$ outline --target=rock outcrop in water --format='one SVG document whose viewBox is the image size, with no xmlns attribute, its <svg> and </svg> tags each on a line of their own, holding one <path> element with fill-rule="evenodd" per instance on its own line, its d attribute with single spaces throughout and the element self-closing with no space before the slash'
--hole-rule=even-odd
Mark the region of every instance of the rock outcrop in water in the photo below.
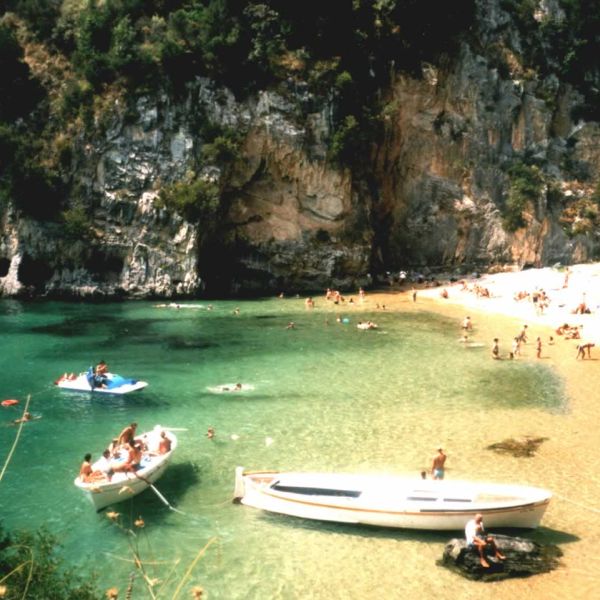
<svg viewBox="0 0 600 600">
<path fill-rule="evenodd" d="M 559 566 L 559 560 L 563 553 L 556 545 L 542 545 L 525 538 L 513 537 L 502 535 L 494 535 L 497 546 L 502 554 L 506 557 L 504 561 L 489 557 L 490 568 L 481 567 L 478 552 L 468 548 L 464 539 L 452 539 L 445 546 L 443 556 L 439 564 L 469 579 L 487 581 L 496 581 L 509 578 L 530 576 L 551 571 Z"/>
<path fill-rule="evenodd" d="M 301 83 L 293 80 L 287 90 L 266 91 L 242 101 L 207 79 L 197 79 L 179 99 L 163 95 L 140 97 L 133 112 L 117 98 L 107 104 L 92 130 L 80 132 L 73 161 L 73 186 L 91 221 L 89 235 L 83 239 L 67 238 L 59 226 L 26 218 L 11 207 L 3 212 L 0 239 L 0 295 L 69 295 L 79 297 L 168 297 L 207 294 L 251 294 L 336 288 L 350 289 L 371 283 L 371 274 L 398 268 L 461 270 L 501 265 L 521 266 L 579 262 L 599 257 L 598 210 L 590 200 L 600 177 L 599 123 L 573 119 L 573 110 L 583 99 L 569 84 L 528 71 L 510 49 L 519 46 L 519 32 L 511 28 L 511 18 L 499 0 L 478 0 L 477 45 L 464 43 L 459 54 L 436 66 L 423 63 L 421 77 L 397 72 L 390 89 L 382 91 L 383 136 L 357 170 L 335 166 L 326 159 L 332 131 L 333 97 L 314 98 Z M 221 207 L 215 215 L 196 224 L 156 202 L 161 188 L 186 178 L 191 171 L 220 186 Z M 541 177 L 539 196 L 522 208 L 520 226 L 507 229 L 505 212 L 514 179 L 510 169 L 525 162 Z M 242 138 L 240 157 L 226 166 L 199 158 L 205 140 L 201 123 L 214 123 L 234 129 Z M 544 2 L 543 11 L 559 11 L 554 2 Z M 500 69 L 493 57 L 502 53 L 504 69 Z"/>
</svg>

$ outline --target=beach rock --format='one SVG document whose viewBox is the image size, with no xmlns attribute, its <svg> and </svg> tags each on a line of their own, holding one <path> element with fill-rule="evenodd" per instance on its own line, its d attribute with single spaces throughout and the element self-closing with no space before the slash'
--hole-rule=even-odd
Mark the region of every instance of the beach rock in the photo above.
<svg viewBox="0 0 600 600">
<path fill-rule="evenodd" d="M 481 566 L 478 553 L 474 550 L 467 547 L 465 540 L 454 538 L 446 544 L 442 559 L 438 561 L 438 565 L 445 567 L 469 579 L 487 581 L 496 581 L 509 578 L 530 576 L 551 571 L 559 565 L 559 559 L 562 555 L 562 551 L 555 545 L 543 545 L 526 538 L 494 534 L 497 547 L 506 558 L 502 561 L 494 558 L 492 552 L 488 558 L 489 568 Z"/>
</svg>

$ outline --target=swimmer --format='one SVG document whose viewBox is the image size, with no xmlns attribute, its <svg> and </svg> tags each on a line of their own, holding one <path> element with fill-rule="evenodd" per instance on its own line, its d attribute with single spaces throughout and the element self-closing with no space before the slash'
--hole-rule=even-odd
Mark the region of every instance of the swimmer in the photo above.
<svg viewBox="0 0 600 600">
<path fill-rule="evenodd" d="M 290 321 L 286 327 L 286 329 L 295 329 L 295 323 L 292 321 Z"/>
<path fill-rule="evenodd" d="M 215 430 L 213 427 L 209 427 L 207 431 L 206 436 L 209 439 L 213 439 L 215 436 Z"/>
<path fill-rule="evenodd" d="M 14 424 L 18 424 L 27 422 L 36 419 L 41 418 L 39 417 L 34 417 L 30 412 L 26 411 L 25 411 L 22 417 L 13 421 Z"/>
</svg>

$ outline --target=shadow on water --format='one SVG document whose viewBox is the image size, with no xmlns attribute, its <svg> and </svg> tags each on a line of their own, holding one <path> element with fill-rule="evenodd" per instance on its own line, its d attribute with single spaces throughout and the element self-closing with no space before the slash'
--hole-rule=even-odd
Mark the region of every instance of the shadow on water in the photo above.
<svg viewBox="0 0 600 600">
<path fill-rule="evenodd" d="M 98 318 L 86 317 L 79 317 L 75 318 L 69 318 L 58 323 L 54 323 L 33 327 L 29 329 L 29 333 L 45 335 L 51 335 L 59 337 L 87 336 L 93 333 L 93 328 L 98 326 Z M 103 319 L 103 324 L 107 323 Z"/>
<path fill-rule="evenodd" d="M 161 343 L 171 350 L 187 350 L 215 348 L 220 346 L 216 343 L 207 341 L 206 339 L 196 339 L 183 336 L 170 336 L 161 338 Z"/>
<path fill-rule="evenodd" d="M 170 505 L 175 508 L 180 504 L 182 499 L 190 488 L 197 485 L 200 481 L 200 470 L 195 464 L 189 462 L 170 465 L 163 476 L 153 485 Z M 130 515 L 134 519 L 140 516 L 154 525 L 159 524 L 167 518 L 171 511 L 150 487 L 138 495 L 124 502 L 109 506 L 99 512 L 100 516 L 114 510 L 123 515 Z"/>
</svg>

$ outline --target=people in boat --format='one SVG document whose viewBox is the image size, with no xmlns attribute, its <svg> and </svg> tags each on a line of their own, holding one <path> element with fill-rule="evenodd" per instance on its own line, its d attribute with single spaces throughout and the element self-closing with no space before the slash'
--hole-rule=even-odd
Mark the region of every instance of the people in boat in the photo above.
<svg viewBox="0 0 600 600">
<path fill-rule="evenodd" d="M 113 471 L 111 463 L 111 454 L 109 449 L 105 449 L 102 454 L 101 458 L 97 461 L 96 466 L 96 470 L 92 474 L 92 478 L 96 474 L 107 479 L 110 482 L 112 477 L 114 471 Z"/>
<path fill-rule="evenodd" d="M 440 480 L 444 479 L 444 467 L 447 457 L 440 446 L 437 451 L 438 452 L 433 458 L 431 472 L 433 479 Z"/>
<path fill-rule="evenodd" d="M 108 380 L 107 374 L 108 372 L 108 367 L 107 363 L 102 359 L 96 366 L 94 370 L 95 381 L 97 387 L 106 387 Z"/>
<path fill-rule="evenodd" d="M 132 422 L 129 426 L 125 427 L 119 435 L 117 439 L 117 445 L 119 446 L 127 444 L 133 444 L 137 427 L 137 422 Z"/>
<path fill-rule="evenodd" d="M 165 454 L 171 451 L 171 441 L 169 437 L 167 437 L 166 432 L 163 430 L 160 435 L 160 440 L 158 448 L 158 454 Z"/>
<path fill-rule="evenodd" d="M 127 453 L 126 461 L 118 464 L 112 464 L 112 468 L 114 472 L 133 472 L 139 469 L 142 458 L 142 445 L 138 442 L 134 442 L 126 445 Z"/>
<path fill-rule="evenodd" d="M 487 546 L 493 551 L 495 557 L 500 560 L 504 560 L 505 556 L 500 553 L 493 537 L 485 533 L 482 515 L 478 513 L 474 518 L 468 521 L 465 527 L 465 534 L 467 546 L 472 549 L 477 551 L 479 555 L 481 565 L 486 568 L 490 566 L 485 557 L 485 551 Z"/>
<path fill-rule="evenodd" d="M 92 464 L 92 455 L 88 453 L 84 455 L 84 459 L 80 468 L 79 477 L 83 482 L 92 482 L 107 477 L 106 472 L 98 469 L 93 471 Z M 110 470 L 110 465 L 107 469 Z"/>
<path fill-rule="evenodd" d="M 80 479 L 85 482 L 89 480 L 91 476 L 92 472 L 91 459 L 92 455 L 88 452 L 85 456 L 80 468 L 79 475 Z"/>
<path fill-rule="evenodd" d="M 113 438 L 110 443 L 107 449 L 111 457 L 118 455 L 119 449 L 119 442 L 118 438 Z"/>
<path fill-rule="evenodd" d="M 108 372 L 108 367 L 107 363 L 103 360 L 101 360 L 96 366 L 95 370 L 97 375 L 101 376 L 105 376 Z"/>
</svg>

